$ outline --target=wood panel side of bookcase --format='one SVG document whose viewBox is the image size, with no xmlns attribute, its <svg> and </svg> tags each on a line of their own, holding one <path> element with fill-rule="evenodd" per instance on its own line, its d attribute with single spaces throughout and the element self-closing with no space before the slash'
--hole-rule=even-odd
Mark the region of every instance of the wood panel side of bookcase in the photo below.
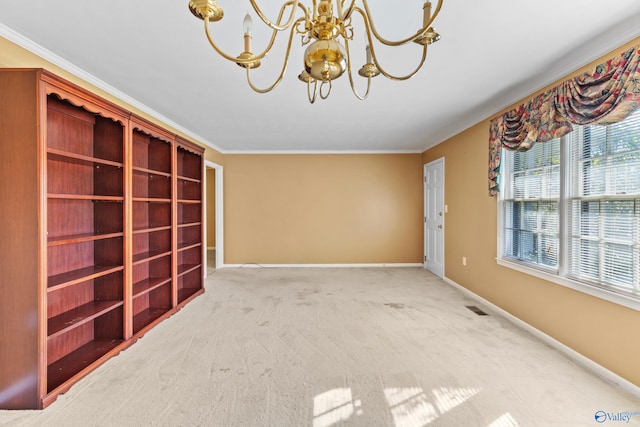
<svg viewBox="0 0 640 427">
<path fill-rule="evenodd" d="M 40 276 L 42 263 L 41 255 L 43 216 L 41 197 L 43 184 L 42 167 L 42 141 L 39 132 L 42 92 L 39 83 L 39 70 L 9 70 L 0 72 L 0 155 L 2 165 L 0 169 L 0 235 L 2 239 L 0 246 L 0 361 L 0 409 L 40 408 L 43 383 L 41 330 L 43 326 L 41 316 L 43 301 Z"/>
</svg>

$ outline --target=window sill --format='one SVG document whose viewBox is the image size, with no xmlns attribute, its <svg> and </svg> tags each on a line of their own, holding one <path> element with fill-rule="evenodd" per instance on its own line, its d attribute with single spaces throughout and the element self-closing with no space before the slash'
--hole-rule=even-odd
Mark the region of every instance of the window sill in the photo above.
<svg viewBox="0 0 640 427">
<path fill-rule="evenodd" d="M 495 258 L 498 265 L 508 268 L 566 287 L 628 308 L 638 311 L 640 311 L 640 301 L 628 296 L 605 290 L 600 288 L 562 277 L 534 268 L 525 265 L 520 263 L 499 258 Z"/>
</svg>

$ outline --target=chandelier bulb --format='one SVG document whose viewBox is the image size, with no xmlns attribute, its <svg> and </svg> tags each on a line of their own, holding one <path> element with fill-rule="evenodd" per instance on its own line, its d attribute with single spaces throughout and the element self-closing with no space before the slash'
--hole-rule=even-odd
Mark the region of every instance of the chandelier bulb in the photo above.
<svg viewBox="0 0 640 427">
<path fill-rule="evenodd" d="M 247 11 L 247 13 L 243 21 L 244 37 L 244 52 L 250 53 L 251 51 L 251 39 L 252 21 L 251 17 Z"/>
<path fill-rule="evenodd" d="M 245 16 L 243 21 L 243 25 L 244 33 L 247 34 L 251 34 L 252 28 L 252 19 L 249 13 L 247 12 Z"/>
</svg>

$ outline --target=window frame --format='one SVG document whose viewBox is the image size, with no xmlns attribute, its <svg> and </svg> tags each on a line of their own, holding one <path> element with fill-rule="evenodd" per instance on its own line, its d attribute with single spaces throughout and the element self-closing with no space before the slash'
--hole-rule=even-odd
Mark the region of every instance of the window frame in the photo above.
<svg viewBox="0 0 640 427">
<path fill-rule="evenodd" d="M 571 167 L 570 146 L 567 135 L 561 138 L 560 145 L 560 173 L 561 181 L 558 208 L 558 268 L 550 268 L 509 257 L 504 255 L 505 243 L 505 224 L 507 204 L 505 200 L 505 191 L 499 191 L 497 199 L 497 220 L 498 224 L 496 261 L 498 265 L 550 282 L 635 310 L 640 312 L 640 297 L 636 298 L 598 285 L 574 279 L 568 276 L 569 264 L 568 246 L 570 241 L 569 219 L 567 213 L 571 197 L 569 191 Z M 503 179 L 511 179 L 512 175 L 511 156 L 506 154 L 504 147 L 501 154 L 502 160 Z"/>
<path fill-rule="evenodd" d="M 504 257 L 504 243 L 505 238 L 504 233 L 506 229 L 504 219 L 507 215 L 506 211 L 507 207 L 505 200 L 505 196 L 509 191 L 503 186 L 503 190 L 499 192 L 499 198 L 502 202 L 499 206 L 499 213 L 503 219 L 499 232 L 503 233 L 500 237 L 500 243 L 503 245 L 498 252 L 498 258 L 503 258 L 517 264 L 528 266 L 533 269 L 543 271 L 552 274 L 558 274 L 558 268 L 538 263 L 533 263 L 513 257 Z M 562 205 L 562 186 L 560 185 L 557 201 L 558 223 L 558 247 L 557 249 L 559 257 L 561 251 L 562 231 L 562 225 L 560 222 L 562 215 L 561 211 Z M 512 164 L 512 156 L 505 155 L 505 151 L 503 148 L 502 156 L 502 169 L 508 171 L 503 174 L 503 178 L 510 177 L 508 178 L 513 179 L 514 172 Z M 515 197 L 509 200 L 526 203 L 528 202 L 543 203 L 549 203 L 555 201 L 555 197 L 551 197 L 543 195 L 542 197 L 528 199 Z M 559 153 L 561 162 L 564 157 L 562 152 L 563 144 L 559 143 Z M 559 176 L 563 174 L 563 166 L 560 162 L 559 167 Z M 537 233 L 533 231 L 533 234 L 543 235 L 547 234 L 537 229 Z M 541 168 L 529 168 L 528 171 Z M 561 261 L 558 257 L 558 267 Z M 537 218 L 538 224 L 541 218 Z M 512 226 L 508 228 L 515 230 Z M 545 165 L 542 167 L 547 167 L 550 165 Z"/>
</svg>

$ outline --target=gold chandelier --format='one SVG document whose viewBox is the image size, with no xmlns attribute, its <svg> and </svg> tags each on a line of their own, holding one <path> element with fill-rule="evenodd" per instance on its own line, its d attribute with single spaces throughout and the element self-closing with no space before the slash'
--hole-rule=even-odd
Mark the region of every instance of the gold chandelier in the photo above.
<svg viewBox="0 0 640 427">
<path fill-rule="evenodd" d="M 281 7 L 277 20 L 273 23 L 256 4 L 256 0 L 249 0 L 252 7 L 263 23 L 272 30 L 272 35 L 264 51 L 255 55 L 251 50 L 251 39 L 252 21 L 248 12 L 244 20 L 244 50 L 239 56 L 231 56 L 220 49 L 214 41 L 209 30 L 209 23 L 221 20 L 224 14 L 223 9 L 213 0 L 189 0 L 189 9 L 197 17 L 204 21 L 205 33 L 210 44 L 220 55 L 246 69 L 247 80 L 250 87 L 259 94 L 271 91 L 281 82 L 287 67 L 294 33 L 302 36 L 302 46 L 307 46 L 304 56 L 304 68 L 298 78 L 307 84 L 308 101 L 314 103 L 318 94 L 321 99 L 326 99 L 331 92 L 333 81 L 347 72 L 353 93 L 360 100 L 367 99 L 371 86 L 371 79 L 381 74 L 392 80 L 407 80 L 416 74 L 424 64 L 428 45 L 439 40 L 440 36 L 431 26 L 440 11 L 443 0 L 439 0 L 433 14 L 431 1 L 425 1 L 423 8 L 423 26 L 411 36 L 402 40 L 393 41 L 383 38 L 376 29 L 366 0 L 361 0 L 362 8 L 356 5 L 356 0 L 336 0 L 336 11 L 332 0 L 312 0 L 312 7 L 308 8 L 298 0 L 287 1 Z M 413 42 L 422 46 L 422 57 L 417 67 L 407 75 L 395 76 L 385 71 L 378 61 L 373 41 L 389 46 L 399 46 Z M 273 84 L 263 89 L 256 87 L 251 80 L 251 70 L 260 66 L 260 62 L 272 48 L 278 33 L 289 31 L 289 37 L 286 52 L 281 72 Z M 361 16 L 367 43 L 366 50 L 366 62 L 357 73 L 368 80 L 365 95 L 360 95 L 355 88 L 352 75 L 349 42 L 353 40 L 354 34 L 352 19 L 356 14 Z M 289 7 L 288 18 L 283 20 Z M 338 41 L 339 37 L 343 40 L 344 46 Z M 295 17 L 300 9 L 301 16 Z"/>
</svg>

